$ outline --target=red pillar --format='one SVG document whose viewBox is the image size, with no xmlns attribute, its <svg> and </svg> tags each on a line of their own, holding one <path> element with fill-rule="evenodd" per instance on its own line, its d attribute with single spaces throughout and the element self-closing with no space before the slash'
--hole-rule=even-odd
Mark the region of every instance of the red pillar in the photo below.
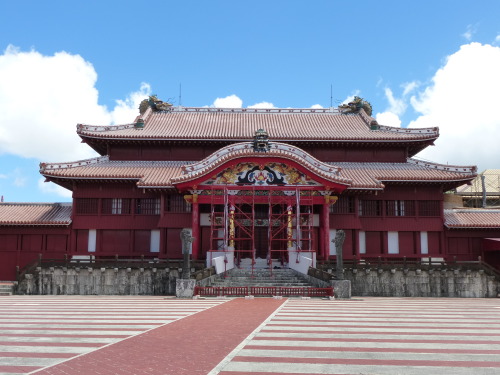
<svg viewBox="0 0 500 375">
<path fill-rule="evenodd" d="M 325 202 L 323 205 L 323 221 L 322 225 L 323 231 L 323 258 L 328 261 L 329 255 L 330 233 L 330 223 L 329 202 L 329 198 L 327 195 L 325 198 Z"/>
<path fill-rule="evenodd" d="M 199 253 L 200 235 L 199 210 L 199 205 L 197 199 L 198 198 L 197 194 L 193 194 L 192 203 L 192 237 L 194 237 L 192 244 L 192 259 L 197 261 Z"/>
</svg>

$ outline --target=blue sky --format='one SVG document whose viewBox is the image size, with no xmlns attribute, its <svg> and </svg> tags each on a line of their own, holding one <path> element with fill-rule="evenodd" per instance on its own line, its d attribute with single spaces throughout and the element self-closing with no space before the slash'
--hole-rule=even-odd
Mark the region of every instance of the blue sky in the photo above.
<svg viewBox="0 0 500 375">
<path fill-rule="evenodd" d="M 378 122 L 388 125 L 410 127 L 440 126 L 441 136 L 435 147 L 419 156 L 441 163 L 478 165 L 479 169 L 500 168 L 500 154 L 498 150 L 500 87 L 500 8 L 499 1 L 335 1 L 170 1 L 150 2 L 128 1 L 26 1 L 22 3 L 0 0 L 0 193 L 6 201 L 69 201 L 71 196 L 52 184 L 42 183 L 38 170 L 38 162 L 70 161 L 94 156 L 79 141 L 75 134 L 76 123 L 122 123 L 134 120 L 138 100 L 152 93 L 179 104 L 179 87 L 182 83 L 182 106 L 260 106 L 293 107 L 330 106 L 330 86 L 333 90 L 334 107 L 356 93 L 371 102 Z"/>
</svg>

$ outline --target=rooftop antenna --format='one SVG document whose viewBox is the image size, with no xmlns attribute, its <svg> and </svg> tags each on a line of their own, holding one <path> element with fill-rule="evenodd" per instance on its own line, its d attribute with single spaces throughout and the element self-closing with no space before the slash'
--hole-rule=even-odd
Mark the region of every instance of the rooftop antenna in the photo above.
<svg viewBox="0 0 500 375">
<path fill-rule="evenodd" d="M 182 87 L 180 82 L 179 87 L 179 105 L 181 108 L 182 104 Z"/>
<path fill-rule="evenodd" d="M 331 83 L 330 94 L 330 108 L 333 108 L 333 87 Z"/>
</svg>

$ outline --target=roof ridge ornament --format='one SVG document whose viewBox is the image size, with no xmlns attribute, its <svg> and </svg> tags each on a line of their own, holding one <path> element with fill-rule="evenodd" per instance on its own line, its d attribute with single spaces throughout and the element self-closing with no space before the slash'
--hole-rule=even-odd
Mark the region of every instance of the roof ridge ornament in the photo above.
<svg viewBox="0 0 500 375">
<path fill-rule="evenodd" d="M 258 129 L 255 133 L 253 144 L 254 151 L 257 152 L 268 152 L 270 149 L 268 132 L 263 129 Z"/>
<path fill-rule="evenodd" d="M 148 106 L 152 108 L 153 111 L 166 111 L 170 112 L 171 111 L 173 106 L 171 103 L 160 100 L 158 98 L 156 95 L 150 95 L 148 98 L 141 101 L 139 108 L 140 115 L 143 115 L 146 111 L 148 107 Z"/>
<path fill-rule="evenodd" d="M 372 107 L 370 103 L 362 98 L 358 96 L 354 96 L 353 100 L 350 102 L 346 104 L 344 104 L 338 107 L 341 112 L 346 114 L 349 113 L 357 113 L 361 110 L 359 109 L 364 109 L 364 110 L 368 116 L 372 116 Z"/>
</svg>

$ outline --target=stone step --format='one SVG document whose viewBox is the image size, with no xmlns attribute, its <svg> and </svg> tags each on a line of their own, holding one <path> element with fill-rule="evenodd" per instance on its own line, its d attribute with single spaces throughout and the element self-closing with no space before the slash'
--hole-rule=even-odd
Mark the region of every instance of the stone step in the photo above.
<svg viewBox="0 0 500 375">
<path fill-rule="evenodd" d="M 261 269 L 247 270 L 239 269 L 235 268 L 227 272 L 225 276 L 223 274 L 213 282 L 211 286 L 218 287 L 241 287 L 246 286 L 250 287 L 254 286 L 259 287 L 270 287 L 274 286 L 279 287 L 298 287 L 305 288 L 314 286 L 306 279 L 292 269 Z"/>
<path fill-rule="evenodd" d="M 0 296 L 8 296 L 12 295 L 13 291 L 13 288 L 14 284 L 10 282 L 0 282 Z"/>
<path fill-rule="evenodd" d="M 287 273 L 283 272 L 271 272 L 273 273 L 268 272 L 264 273 L 256 271 L 252 272 L 250 271 L 246 271 L 248 272 L 229 272 L 230 275 L 235 277 L 238 276 L 252 276 L 252 275 L 256 276 L 269 277 L 273 276 L 280 277 L 287 277 L 289 276 L 296 277 L 296 274 Z"/>
<path fill-rule="evenodd" d="M 252 287 L 306 287 L 311 287 L 311 285 L 307 283 L 294 283 L 290 284 L 286 283 L 271 283 L 273 284 L 265 283 L 257 283 L 253 284 L 243 283 L 214 283 L 210 286 L 217 287 L 245 287 L 243 286 Z"/>
<path fill-rule="evenodd" d="M 303 279 L 305 278 L 299 276 L 293 275 L 277 274 L 276 276 L 275 274 L 271 275 L 251 274 L 246 275 L 234 274 L 226 274 L 226 277 L 222 276 L 221 278 L 228 278 L 228 277 L 232 278 L 249 279 L 249 278 L 254 279 L 277 279 L 275 280 L 284 279 L 291 279 L 289 280 L 298 279 Z"/>
</svg>

